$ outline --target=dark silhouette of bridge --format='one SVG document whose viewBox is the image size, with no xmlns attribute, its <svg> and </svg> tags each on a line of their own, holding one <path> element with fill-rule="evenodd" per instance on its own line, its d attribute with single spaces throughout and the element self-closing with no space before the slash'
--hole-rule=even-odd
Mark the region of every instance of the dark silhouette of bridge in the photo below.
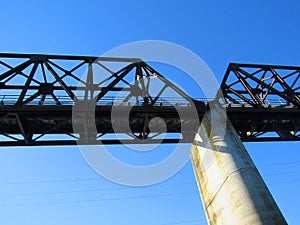
<svg viewBox="0 0 300 225">
<path fill-rule="evenodd" d="M 300 115 L 300 67 L 267 65 L 237 64 L 233 63 L 229 65 L 221 84 L 219 94 L 213 99 L 194 99 L 141 59 L 76 56 L 21 54 L 14 54 L 0 53 L 0 146 L 52 145 L 97 144 L 140 143 L 192 143 L 194 137 L 204 113 L 208 111 L 211 104 L 219 104 L 226 109 L 228 117 L 239 135 L 242 141 L 299 141 Z M 113 126 L 118 123 L 117 129 Z M 167 95 L 172 92 L 172 96 Z"/>
</svg>

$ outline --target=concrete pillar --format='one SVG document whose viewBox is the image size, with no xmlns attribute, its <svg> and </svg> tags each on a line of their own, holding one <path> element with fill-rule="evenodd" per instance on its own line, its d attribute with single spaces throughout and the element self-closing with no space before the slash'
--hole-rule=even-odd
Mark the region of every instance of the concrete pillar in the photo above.
<svg viewBox="0 0 300 225">
<path fill-rule="evenodd" d="M 222 116 L 217 116 L 211 117 L 209 112 L 204 117 L 191 149 L 191 158 L 206 215 L 209 225 L 256 225 L 260 224 L 267 225 L 275 225 L 287 224 L 271 194 L 257 169 L 230 122 L 224 117 L 222 123 Z M 216 115 L 220 110 L 220 108 L 210 110 Z M 211 128 L 211 118 L 213 118 L 214 128 Z M 226 123 L 226 126 L 221 125 Z"/>
</svg>

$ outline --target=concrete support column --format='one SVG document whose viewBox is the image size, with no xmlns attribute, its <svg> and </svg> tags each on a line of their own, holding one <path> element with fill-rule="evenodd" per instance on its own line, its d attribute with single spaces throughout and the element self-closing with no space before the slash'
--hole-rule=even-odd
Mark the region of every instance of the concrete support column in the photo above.
<svg viewBox="0 0 300 225">
<path fill-rule="evenodd" d="M 230 122 L 226 120 L 226 127 L 222 125 L 222 118 L 214 116 L 214 127 L 219 123 L 220 127 L 211 129 L 211 117 L 209 112 L 205 116 L 202 122 L 191 149 L 191 157 L 194 170 L 208 222 L 211 225 L 275 225 L 287 224 L 276 203 L 253 162 Z M 218 109 L 214 111 L 213 113 L 218 113 Z M 215 121 L 217 117 L 220 121 Z"/>
</svg>

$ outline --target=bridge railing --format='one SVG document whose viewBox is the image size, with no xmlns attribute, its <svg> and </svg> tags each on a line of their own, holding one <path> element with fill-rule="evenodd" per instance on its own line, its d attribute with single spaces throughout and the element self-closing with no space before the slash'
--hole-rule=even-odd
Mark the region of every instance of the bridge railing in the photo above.
<svg viewBox="0 0 300 225">
<path fill-rule="evenodd" d="M 142 106 L 145 104 L 143 98 L 131 99 L 125 102 L 124 103 L 125 96 L 111 96 L 107 97 L 104 97 L 96 103 L 99 106 Z M 159 97 L 154 105 L 155 106 L 189 106 L 192 104 L 185 99 L 178 97 Z M 278 107 L 289 106 L 288 102 L 282 99 L 265 99 L 263 106 L 266 107 Z M 0 95 L 0 105 L 15 105 L 18 99 L 19 95 Z M 235 99 L 235 102 L 228 101 L 223 105 L 227 108 L 228 107 L 252 107 L 251 105 L 244 101 L 240 99 Z M 54 101 L 48 97 L 46 97 L 43 102 L 42 98 L 33 100 L 25 105 L 57 105 Z M 68 96 L 56 96 L 61 105 L 74 105 L 74 101 Z M 202 98 L 197 98 L 193 100 L 204 102 L 206 104 L 214 99 Z M 83 99 L 83 96 L 79 96 L 79 99 Z"/>
<path fill-rule="evenodd" d="M 143 98 L 132 98 L 126 101 L 123 100 L 127 97 L 125 96 L 111 96 L 107 97 L 104 97 L 97 101 L 97 105 L 100 106 L 142 106 L 145 104 Z M 191 103 L 185 99 L 178 97 L 159 97 L 153 106 L 191 106 Z M 19 95 L 0 95 L 0 105 L 15 105 L 18 100 Z M 36 99 L 26 104 L 27 105 L 57 105 L 53 100 L 48 97 L 42 100 L 42 98 Z M 74 105 L 74 101 L 68 96 L 57 96 L 58 101 L 62 105 Z M 209 99 L 203 98 L 198 98 L 194 100 L 205 102 L 203 103 L 208 103 Z M 76 96 L 80 99 L 84 99 L 84 96 Z M 25 97 L 30 97 L 29 95 Z"/>
<path fill-rule="evenodd" d="M 284 107 L 294 107 L 294 105 L 292 105 L 288 102 L 282 99 L 266 99 L 263 104 L 260 105 L 264 107 L 265 108 Z M 240 99 L 235 99 L 235 102 L 228 101 L 228 102 L 224 104 L 227 108 L 230 107 L 253 107 L 253 106 L 244 101 Z"/>
</svg>

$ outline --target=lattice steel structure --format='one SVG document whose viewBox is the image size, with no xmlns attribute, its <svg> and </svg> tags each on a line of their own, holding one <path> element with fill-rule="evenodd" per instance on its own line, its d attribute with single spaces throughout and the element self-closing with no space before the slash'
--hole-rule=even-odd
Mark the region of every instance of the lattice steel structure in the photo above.
<svg viewBox="0 0 300 225">
<path fill-rule="evenodd" d="M 300 126 L 300 67 L 289 66 L 267 65 L 239 64 L 231 63 L 228 67 L 224 78 L 221 84 L 221 89 L 224 97 L 228 115 L 236 130 L 243 141 L 291 141 L 300 140 L 300 134 L 299 130 Z"/>
<path fill-rule="evenodd" d="M 150 66 L 139 59 L 77 56 L 65 56 L 0 53 L 0 146 L 40 145 L 105 144 L 134 143 L 163 143 L 192 142 L 196 131 L 203 116 L 209 109 L 207 101 L 196 101 Z M 260 65 L 230 64 L 219 90 L 223 92 L 224 98 L 217 97 L 213 102 L 220 102 L 227 110 L 228 116 L 243 141 L 299 140 L 299 129 L 300 121 L 299 108 L 300 104 L 299 97 L 299 67 Z M 113 126 L 117 123 L 117 129 Z"/>
<path fill-rule="evenodd" d="M 198 117 L 202 117 L 206 107 L 203 102 L 193 100 L 185 93 L 140 59 L 74 56 L 32 55 L 28 54 L 9 54 L 1 53 L 0 58 L 0 145 L 4 146 L 25 145 L 48 145 L 91 144 L 112 144 L 127 143 L 165 143 L 192 142 L 196 130 L 199 124 Z M 110 116 L 114 110 L 116 116 Z M 117 123 L 117 129 L 112 126 Z M 171 94 L 171 98 L 164 93 Z M 73 126 L 78 127 L 75 132 Z M 184 130 L 184 126 L 190 128 Z"/>
</svg>

